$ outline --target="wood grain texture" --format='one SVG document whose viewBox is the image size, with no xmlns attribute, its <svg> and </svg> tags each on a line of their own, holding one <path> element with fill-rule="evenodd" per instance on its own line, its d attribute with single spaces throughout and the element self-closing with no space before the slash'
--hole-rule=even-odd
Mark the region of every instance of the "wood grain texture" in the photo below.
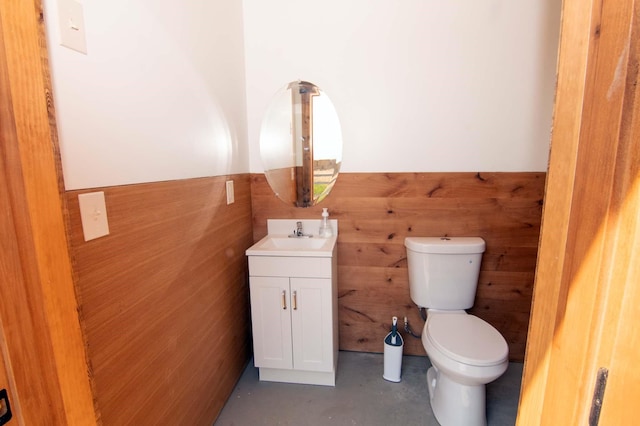
<svg viewBox="0 0 640 426">
<path fill-rule="evenodd" d="M 295 205 L 297 196 L 296 177 L 296 167 L 289 167 L 285 168 L 281 168 L 268 171 L 268 180 L 272 188 L 278 188 L 278 192 L 281 199 L 285 202 Z"/>
<path fill-rule="evenodd" d="M 215 420 L 248 360 L 250 350 L 247 260 L 243 252 L 252 244 L 251 225 L 250 181 L 248 175 L 227 176 L 104 188 L 110 235 L 86 243 L 83 238 L 77 195 L 92 191 L 68 191 L 66 195 L 69 211 L 70 235 L 80 303 L 97 397 L 104 425 L 137 424 L 163 424 L 169 419 L 180 419 L 180 424 L 209 425 Z M 235 180 L 235 203 L 227 206 L 224 188 L 227 179 Z"/>
<path fill-rule="evenodd" d="M 69 425 L 93 425 L 96 420 L 83 340 L 78 316 L 71 265 L 68 251 L 59 182 L 59 162 L 55 132 L 55 121 L 50 109 L 50 90 L 41 5 L 36 1 L 0 1 L 0 213 L 0 275 L 2 279 L 2 293 L 0 297 L 0 324 L 3 336 L 2 349 L 5 369 L 11 385 L 10 391 L 17 424 L 38 425 L 52 424 Z"/>
<path fill-rule="evenodd" d="M 383 349 L 382 339 L 389 330 L 392 316 L 407 317 L 414 332 L 420 333 L 424 323 L 410 298 L 404 238 L 410 236 L 481 236 L 488 245 L 483 261 L 475 305 L 470 311 L 491 323 L 504 335 L 509 345 L 511 360 L 523 361 L 536 261 L 545 178 L 545 173 L 341 173 L 332 192 L 326 200 L 314 208 L 299 209 L 288 207 L 274 196 L 262 174 L 251 175 L 253 214 L 253 236 L 256 241 L 266 235 L 266 218 L 319 218 L 323 206 L 328 208 L 332 218 L 339 220 L 339 276 L 338 283 L 339 293 L 340 349 L 380 353 Z M 405 335 L 405 354 L 425 355 L 421 341 Z"/>
<path fill-rule="evenodd" d="M 517 424 L 633 424 L 637 417 L 638 409 L 630 402 L 640 398 L 640 369 L 637 362 L 640 334 L 634 325 L 640 312 L 638 249 L 640 244 L 640 98 L 637 85 L 640 74 L 640 2 L 633 0 L 575 1 L 568 0 L 563 5 L 557 92 L 548 183 L 531 321 L 537 325 L 530 330 Z M 602 367 L 608 368 L 609 373 L 599 421 L 590 417 L 597 370 Z"/>
<path fill-rule="evenodd" d="M 541 232 L 539 266 L 536 273 L 535 298 L 530 319 L 537 325 L 529 330 L 521 398 L 519 405 L 517 425 L 537 424 L 530 419 L 539 419 L 544 406 L 550 360 L 550 350 L 555 330 L 555 318 L 561 306 L 562 273 L 566 255 L 567 238 L 573 194 L 585 91 L 585 77 L 589 58 L 589 40 L 592 23 L 592 9 L 580 1 L 567 0 L 563 3 L 556 97 L 555 101 L 552 142 L 553 149 L 550 155 L 548 174 L 548 185 L 544 202 L 545 215 Z M 552 231 L 544 233 L 544 228 Z"/>
</svg>

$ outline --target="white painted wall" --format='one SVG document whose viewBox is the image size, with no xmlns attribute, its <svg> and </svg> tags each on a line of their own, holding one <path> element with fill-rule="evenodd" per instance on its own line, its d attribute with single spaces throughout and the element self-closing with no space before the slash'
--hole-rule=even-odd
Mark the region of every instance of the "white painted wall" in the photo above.
<svg viewBox="0 0 640 426">
<path fill-rule="evenodd" d="M 545 171 L 547 164 L 554 92 L 561 2 L 554 0 L 491 0 L 455 1 L 404 0 L 400 1 L 358 0 L 244 0 L 248 135 L 251 172 L 261 172 L 259 134 L 262 117 L 273 94 L 290 81 L 301 79 L 313 82 L 327 93 L 335 105 L 342 124 L 344 141 L 343 172 L 464 171 Z"/>
<path fill-rule="evenodd" d="M 142 0 L 83 1 L 88 52 L 86 56 L 59 45 L 56 0 L 44 0 L 53 86 L 66 190 L 247 172 L 261 172 L 259 134 L 261 119 L 273 94 L 291 80 L 306 79 L 320 86 L 335 104 L 343 127 L 344 149 L 342 172 L 440 171 L 546 171 L 554 85 L 560 2 L 553 0 L 481 0 L 466 2 L 339 0 L 212 0 L 208 1 Z"/>
<path fill-rule="evenodd" d="M 246 117 L 242 9 L 242 1 L 111 0 L 107 1 L 80 0 L 83 5 L 88 54 L 84 55 L 59 45 L 57 0 L 44 0 L 49 53 L 65 185 L 67 190 L 237 173 L 249 171 Z"/>
</svg>

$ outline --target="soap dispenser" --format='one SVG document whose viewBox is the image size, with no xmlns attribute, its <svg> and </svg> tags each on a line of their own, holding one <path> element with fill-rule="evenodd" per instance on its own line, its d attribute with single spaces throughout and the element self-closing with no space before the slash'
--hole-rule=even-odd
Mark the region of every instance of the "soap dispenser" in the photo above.
<svg viewBox="0 0 640 426">
<path fill-rule="evenodd" d="M 319 231 L 319 236 L 322 237 L 330 237 L 333 235 L 330 223 L 329 222 L 329 215 L 328 210 L 327 208 L 323 208 L 322 217 L 321 223 Z"/>
</svg>

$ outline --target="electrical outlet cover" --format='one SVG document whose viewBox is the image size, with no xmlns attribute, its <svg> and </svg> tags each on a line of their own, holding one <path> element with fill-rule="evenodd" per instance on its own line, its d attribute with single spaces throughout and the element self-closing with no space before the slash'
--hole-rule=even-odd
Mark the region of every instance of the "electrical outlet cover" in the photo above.
<svg viewBox="0 0 640 426">
<path fill-rule="evenodd" d="M 85 24 L 83 14 L 83 6 L 77 0 L 58 0 L 58 17 L 60 33 L 60 44 L 69 48 L 85 54 L 87 53 Z"/>
<path fill-rule="evenodd" d="M 104 192 L 95 192 L 93 193 L 87 193 L 78 195 L 79 205 L 85 242 L 109 234 L 109 230 Z"/>
<path fill-rule="evenodd" d="M 231 204 L 235 202 L 234 187 L 234 181 L 232 180 L 228 180 L 230 181 L 226 181 L 226 189 L 227 205 Z"/>
</svg>

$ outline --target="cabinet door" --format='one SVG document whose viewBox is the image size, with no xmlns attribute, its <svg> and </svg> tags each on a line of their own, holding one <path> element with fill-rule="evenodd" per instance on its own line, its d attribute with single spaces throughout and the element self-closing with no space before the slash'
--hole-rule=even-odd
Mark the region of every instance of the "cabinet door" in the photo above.
<svg viewBox="0 0 640 426">
<path fill-rule="evenodd" d="M 292 355 L 291 326 L 291 303 L 289 291 L 289 279 L 281 277 L 250 277 L 250 294 L 253 331 L 254 361 L 257 367 L 288 369 L 293 368 Z"/>
<path fill-rule="evenodd" d="M 333 371 L 333 342 L 332 291 L 330 279 L 305 278 L 291 278 L 292 324 L 293 350 L 294 368 L 299 370 L 320 371 Z"/>
</svg>

